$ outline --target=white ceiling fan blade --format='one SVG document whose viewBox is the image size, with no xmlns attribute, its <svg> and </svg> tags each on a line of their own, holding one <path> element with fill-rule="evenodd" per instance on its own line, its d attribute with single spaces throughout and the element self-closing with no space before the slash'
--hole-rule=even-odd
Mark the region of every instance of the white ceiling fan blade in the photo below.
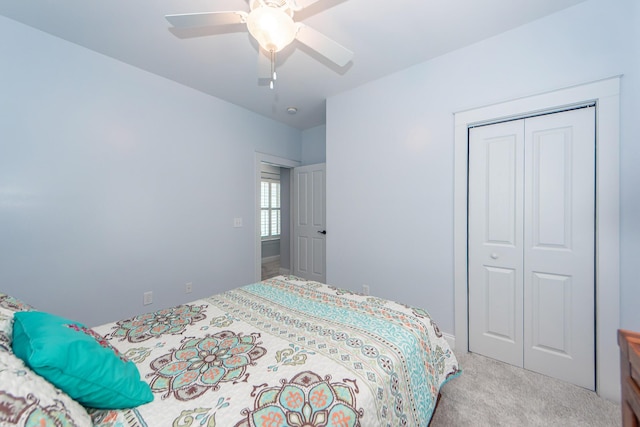
<svg viewBox="0 0 640 427">
<path fill-rule="evenodd" d="M 320 0 L 288 0 L 288 4 L 291 9 L 295 11 L 299 11 L 319 1 Z"/>
<path fill-rule="evenodd" d="M 248 15 L 246 12 L 240 11 L 229 11 L 225 12 L 210 12 L 185 14 L 167 15 L 165 17 L 174 27 L 183 28 L 187 28 L 213 26 L 226 25 L 245 23 Z"/>
<path fill-rule="evenodd" d="M 305 45 L 319 53 L 339 66 L 343 67 L 353 59 L 354 53 L 321 33 L 301 23 L 297 23 L 298 30 L 297 32 L 296 39 Z"/>
</svg>

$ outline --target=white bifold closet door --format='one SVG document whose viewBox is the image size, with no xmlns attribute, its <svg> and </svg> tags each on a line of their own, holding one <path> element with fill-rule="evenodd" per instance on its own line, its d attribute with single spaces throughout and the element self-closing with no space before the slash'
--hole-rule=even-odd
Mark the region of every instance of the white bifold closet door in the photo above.
<svg viewBox="0 0 640 427">
<path fill-rule="evenodd" d="M 588 107 L 568 111 L 473 128 L 469 132 L 469 203 L 468 222 L 469 350 L 483 355 L 576 384 L 589 389 L 595 389 L 595 309 L 594 305 L 595 207 L 595 108 Z"/>
</svg>

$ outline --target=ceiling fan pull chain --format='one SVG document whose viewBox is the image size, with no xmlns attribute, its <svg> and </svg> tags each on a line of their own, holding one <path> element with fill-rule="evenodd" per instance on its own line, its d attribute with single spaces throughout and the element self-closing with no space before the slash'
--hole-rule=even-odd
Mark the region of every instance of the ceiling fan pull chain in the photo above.
<svg viewBox="0 0 640 427">
<path fill-rule="evenodd" d="M 275 67 L 276 53 L 274 49 L 270 50 L 271 66 L 271 74 L 270 89 L 274 89 L 274 83 L 277 78 L 277 76 Z"/>
</svg>

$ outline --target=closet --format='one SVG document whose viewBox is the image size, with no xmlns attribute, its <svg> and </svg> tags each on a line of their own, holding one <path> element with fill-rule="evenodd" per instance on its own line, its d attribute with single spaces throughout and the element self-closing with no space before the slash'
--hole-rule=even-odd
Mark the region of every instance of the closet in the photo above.
<svg viewBox="0 0 640 427">
<path fill-rule="evenodd" d="M 565 111 L 469 128 L 468 219 L 468 264 L 469 350 L 499 360 L 576 384 L 591 390 L 595 390 L 595 275 L 595 106 L 586 106 Z"/>
</svg>

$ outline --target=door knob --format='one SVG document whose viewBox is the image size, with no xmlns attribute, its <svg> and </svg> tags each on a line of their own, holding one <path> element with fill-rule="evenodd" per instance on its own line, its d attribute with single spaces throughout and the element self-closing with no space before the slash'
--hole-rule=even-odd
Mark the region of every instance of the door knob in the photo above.
<svg viewBox="0 0 640 427">
<path fill-rule="evenodd" d="M 325 235 L 327 234 L 326 230 L 322 230 L 320 231 L 321 230 L 317 231 L 319 233 Z"/>
<path fill-rule="evenodd" d="M 499 258 L 498 254 L 496 253 L 492 253 L 490 256 L 491 258 L 495 260 Z"/>
</svg>

